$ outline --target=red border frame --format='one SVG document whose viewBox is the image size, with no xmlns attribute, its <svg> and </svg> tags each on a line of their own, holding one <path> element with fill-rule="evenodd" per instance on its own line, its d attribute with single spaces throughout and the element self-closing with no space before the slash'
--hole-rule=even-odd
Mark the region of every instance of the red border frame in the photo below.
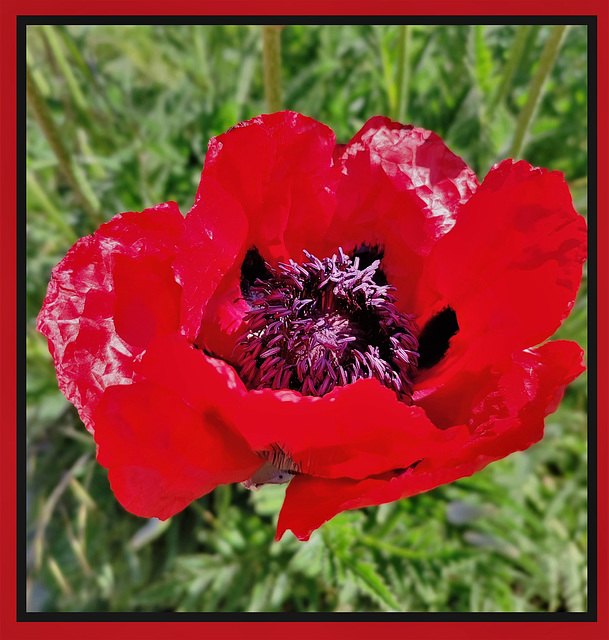
<svg viewBox="0 0 609 640">
<path fill-rule="evenodd" d="M 205 0 L 175 0 L 170 4 L 156 0 L 108 0 L 84 3 L 77 0 L 2 0 L 0 11 L 1 72 L 0 79 L 3 95 L 0 105 L 2 204 L 0 224 L 0 299 L 3 303 L 0 318 L 0 425 L 0 495 L 3 520 L 0 529 L 0 638 L 11 640 L 49 638 L 102 640 L 111 634 L 115 638 L 169 638 L 179 634 L 183 638 L 261 638 L 279 634 L 293 638 L 348 636 L 352 638 L 465 638 L 472 640 L 527 638 L 561 640 L 579 636 L 591 640 L 606 640 L 609 636 L 608 544 L 609 466 L 609 339 L 607 330 L 609 313 L 609 187 L 606 178 L 609 174 L 608 154 L 609 144 L 609 3 L 605 0 L 513 0 L 493 3 L 486 0 L 429 0 L 425 2 L 377 0 L 372 4 L 359 0 L 309 0 L 287 6 L 283 0 L 226 0 L 222 3 Z M 598 456 L 598 622 L 592 622 L 389 622 L 251 622 L 113 622 L 16 622 L 16 529 L 14 520 L 16 509 L 16 339 L 17 332 L 15 307 L 9 302 L 16 299 L 16 216 L 17 206 L 16 173 L 16 15 L 137 15 L 143 12 L 147 15 L 368 15 L 521 15 L 573 16 L 596 15 L 598 22 L 598 236 L 597 240 L 598 264 Z"/>
</svg>

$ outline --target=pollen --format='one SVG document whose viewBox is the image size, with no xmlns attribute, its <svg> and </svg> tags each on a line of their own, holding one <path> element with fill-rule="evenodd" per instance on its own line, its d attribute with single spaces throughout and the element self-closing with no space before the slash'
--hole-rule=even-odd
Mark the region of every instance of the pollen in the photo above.
<svg viewBox="0 0 609 640">
<path fill-rule="evenodd" d="M 387 284 L 378 259 L 361 268 L 359 255 L 352 258 L 340 249 L 330 258 L 319 259 L 305 250 L 306 263 L 300 264 L 292 260 L 274 267 L 267 263 L 261 271 L 262 276 L 247 288 L 247 299 L 251 308 L 247 315 L 246 330 L 239 341 L 236 354 L 239 373 L 249 389 L 290 389 L 312 396 L 322 396 L 338 386 L 343 386 L 364 378 L 374 378 L 397 393 L 400 400 L 409 401 L 412 393 L 412 381 L 417 370 L 418 346 L 414 317 L 401 313 L 395 306 L 394 288 Z"/>
</svg>

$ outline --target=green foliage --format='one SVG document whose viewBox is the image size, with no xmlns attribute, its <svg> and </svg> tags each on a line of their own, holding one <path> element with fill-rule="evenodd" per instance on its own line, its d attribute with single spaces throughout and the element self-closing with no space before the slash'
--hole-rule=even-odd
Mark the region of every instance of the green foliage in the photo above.
<svg viewBox="0 0 609 640">
<path fill-rule="evenodd" d="M 548 418 L 544 442 L 492 465 L 477 475 L 397 503 L 340 514 L 301 544 L 289 533 L 278 544 L 272 540 L 285 487 L 270 486 L 253 495 L 239 486 L 222 486 L 167 522 L 139 519 L 122 510 L 109 489 L 105 470 L 95 462 L 95 446 L 69 403 L 60 395 L 45 341 L 35 330 L 35 319 L 44 297 L 51 269 L 77 239 L 120 211 L 138 210 L 173 198 L 185 213 L 192 203 L 209 138 L 265 110 L 260 30 L 257 26 L 75 26 L 28 27 L 28 65 L 46 111 L 57 128 L 75 174 L 72 184 L 32 112 L 28 118 L 27 333 L 29 610 L 60 611 L 580 611 L 586 609 L 586 376 L 570 386 L 559 410 Z M 508 150 L 550 27 L 417 25 L 409 27 L 405 64 L 407 117 L 410 122 L 437 131 L 482 177 Z M 345 143 L 370 116 L 396 112 L 399 26 L 287 26 L 282 33 L 282 95 L 286 107 L 317 118 L 336 130 L 338 140 Z M 580 213 L 586 211 L 586 28 L 571 26 L 549 77 L 522 154 L 530 163 L 564 171 Z M 586 281 L 574 309 L 557 335 L 586 345 Z M 79 189 L 97 209 L 92 217 L 79 197 Z"/>
</svg>

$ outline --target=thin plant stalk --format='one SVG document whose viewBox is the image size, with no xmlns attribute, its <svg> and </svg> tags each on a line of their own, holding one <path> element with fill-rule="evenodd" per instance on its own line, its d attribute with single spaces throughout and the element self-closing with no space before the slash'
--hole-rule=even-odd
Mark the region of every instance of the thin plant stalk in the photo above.
<svg viewBox="0 0 609 640">
<path fill-rule="evenodd" d="M 509 153 L 510 157 L 515 158 L 520 154 L 531 123 L 541 100 L 545 84 L 552 70 L 568 27 L 568 25 L 553 25 L 550 34 L 541 54 L 539 65 L 531 81 L 527 100 L 519 115 L 511 148 Z"/>
<path fill-rule="evenodd" d="M 59 39 L 55 31 L 55 26 L 45 25 L 41 27 L 57 63 L 65 79 L 74 102 L 79 112 L 87 114 L 87 103 L 78 83 L 66 58 Z"/>
<path fill-rule="evenodd" d="M 31 52 L 29 45 L 30 39 L 26 45 L 26 60 L 27 64 L 30 69 L 42 96 L 47 96 L 50 92 L 50 88 L 46 78 L 34 62 L 34 58 Z"/>
<path fill-rule="evenodd" d="M 518 27 L 513 43 L 510 49 L 509 57 L 505 64 L 501 81 L 493 98 L 489 107 L 489 112 L 492 112 L 496 106 L 504 100 L 510 86 L 515 73 L 521 60 L 529 33 L 531 32 L 532 25 L 523 25 Z"/>
<path fill-rule="evenodd" d="M 48 217 L 69 243 L 74 244 L 78 239 L 78 237 L 66 220 L 62 214 L 51 201 L 37 180 L 33 172 L 28 169 L 27 176 L 27 185 L 42 207 Z"/>
<path fill-rule="evenodd" d="M 26 69 L 26 87 L 27 101 L 40 127 L 53 151 L 66 178 L 81 202 L 90 220 L 95 224 L 99 224 L 103 221 L 99 211 L 99 202 L 80 167 L 72 162 L 69 152 L 65 145 L 49 110 L 32 74 L 29 65 Z"/>
<path fill-rule="evenodd" d="M 395 67 L 392 62 L 390 53 L 385 43 L 384 38 L 385 29 L 377 25 L 374 30 L 378 41 L 380 61 L 388 104 L 388 111 L 394 118 L 397 112 L 397 91 Z"/>
<path fill-rule="evenodd" d="M 399 25 L 398 55 L 397 78 L 397 106 L 395 116 L 395 120 L 403 123 L 406 122 L 408 103 L 408 90 L 410 70 L 409 61 L 410 41 L 411 31 L 408 25 Z"/>
<path fill-rule="evenodd" d="M 205 94 L 210 105 L 213 101 L 214 95 L 214 84 L 212 81 L 208 61 L 208 54 L 206 50 L 207 49 L 203 32 L 204 27 L 196 27 L 192 30 L 193 36 L 193 49 L 197 62 L 197 80 L 205 90 Z"/>
<path fill-rule="evenodd" d="M 262 25 L 263 47 L 263 55 L 264 75 L 265 97 L 269 111 L 270 113 L 282 110 L 281 93 L 281 58 L 280 37 L 283 26 L 271 25 Z"/>
<path fill-rule="evenodd" d="M 105 90 L 100 84 L 97 74 L 89 67 L 82 54 L 79 47 L 74 40 L 73 34 L 69 31 L 67 27 L 57 27 L 57 34 L 83 76 L 85 83 L 95 89 L 95 96 L 101 97 L 105 111 L 96 110 L 95 115 L 96 121 L 103 117 L 103 123 L 105 127 L 112 127 L 110 120 L 113 114 L 112 106 L 109 101 Z M 85 122 L 90 123 L 90 116 L 91 110 L 83 96 L 82 101 L 85 110 L 80 113 Z M 78 90 L 81 96 L 83 94 Z"/>
</svg>

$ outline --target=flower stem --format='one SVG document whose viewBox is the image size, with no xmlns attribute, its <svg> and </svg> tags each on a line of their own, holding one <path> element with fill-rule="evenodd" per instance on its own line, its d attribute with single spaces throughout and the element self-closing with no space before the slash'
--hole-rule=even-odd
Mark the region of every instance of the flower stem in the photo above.
<svg viewBox="0 0 609 640">
<path fill-rule="evenodd" d="M 65 78 L 71 97 L 79 112 L 84 114 L 88 113 L 87 102 L 82 92 L 65 55 L 58 36 L 55 30 L 56 27 L 48 25 L 42 25 L 41 27 L 59 68 Z"/>
<path fill-rule="evenodd" d="M 566 32 L 568 25 L 553 25 L 550 34 L 541 54 L 539 65 L 531 81 L 527 100 L 519 115 L 509 157 L 516 158 L 520 153 L 531 123 L 541 100 L 545 83 L 552 70 Z"/>
<path fill-rule="evenodd" d="M 408 25 L 399 25 L 397 81 L 397 105 L 395 118 L 398 122 L 405 123 L 407 115 L 408 97 L 408 89 L 410 69 L 408 61 L 410 46 L 410 37 L 411 33 Z"/>
<path fill-rule="evenodd" d="M 517 28 L 516 34 L 512 45 L 510 49 L 510 55 L 504 67 L 501 82 L 489 106 L 489 112 L 493 111 L 495 107 L 503 101 L 506 95 L 519 63 L 522 57 L 528 36 L 531 31 L 532 25 L 522 25 Z"/>
<path fill-rule="evenodd" d="M 264 75 L 265 95 L 269 111 L 270 113 L 282 110 L 281 97 L 281 58 L 280 37 L 283 26 L 273 25 L 262 25 L 263 45 L 263 53 Z"/>
<path fill-rule="evenodd" d="M 66 178 L 81 202 L 84 209 L 92 222 L 99 224 L 103 221 L 99 211 L 99 202 L 80 167 L 72 163 L 69 152 L 63 142 L 62 138 L 43 97 L 32 74 L 29 65 L 26 69 L 26 89 L 27 101 L 40 127 L 53 151 Z"/>
</svg>

